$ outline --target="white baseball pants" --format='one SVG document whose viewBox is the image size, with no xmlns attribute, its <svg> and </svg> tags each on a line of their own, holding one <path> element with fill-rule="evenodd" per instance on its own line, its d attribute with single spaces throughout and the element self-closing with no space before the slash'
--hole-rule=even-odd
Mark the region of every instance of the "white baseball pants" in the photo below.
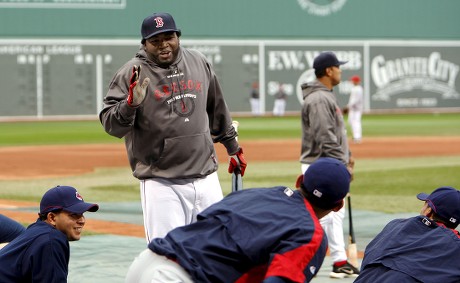
<svg viewBox="0 0 460 283">
<path fill-rule="evenodd" d="M 125 283 L 176 283 L 180 282 L 183 283 L 194 283 L 187 271 L 183 269 L 180 265 L 175 262 L 153 252 L 149 249 L 146 249 L 137 256 L 129 268 L 125 279 Z"/>
<path fill-rule="evenodd" d="M 343 225 L 343 221 L 345 214 L 345 204 L 340 210 L 336 212 L 332 211 L 327 215 L 320 219 L 320 223 L 327 236 L 328 240 L 328 245 L 331 258 L 333 262 L 343 261 L 347 260 L 347 256 L 345 248 L 344 236 Z M 301 168 L 302 173 L 303 175 L 308 168 L 309 164 L 302 164 Z"/>
<path fill-rule="evenodd" d="M 284 99 L 275 99 L 274 103 L 273 114 L 273 115 L 278 116 L 284 116 L 285 112 L 286 104 L 286 100 Z"/>
<path fill-rule="evenodd" d="M 256 98 L 250 98 L 251 111 L 252 115 L 257 116 L 261 115 L 260 106 L 260 99 Z"/>
<path fill-rule="evenodd" d="M 148 243 L 154 238 L 163 237 L 171 230 L 177 227 L 195 222 L 197 214 L 205 209 L 212 204 L 221 200 L 223 196 L 217 173 L 217 171 L 203 178 L 193 179 L 169 179 L 157 178 L 140 181 L 140 191 L 146 237 Z"/>
<path fill-rule="evenodd" d="M 358 141 L 362 140 L 362 126 L 361 122 L 362 118 L 362 112 L 360 111 L 355 111 L 350 109 L 348 116 L 348 122 L 350 125 L 352 132 L 353 140 Z"/>
</svg>

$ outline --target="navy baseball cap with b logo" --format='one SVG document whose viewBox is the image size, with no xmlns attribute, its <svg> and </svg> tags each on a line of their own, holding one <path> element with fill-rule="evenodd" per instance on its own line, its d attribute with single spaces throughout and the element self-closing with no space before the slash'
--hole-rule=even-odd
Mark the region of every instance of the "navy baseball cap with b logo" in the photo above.
<svg viewBox="0 0 460 283">
<path fill-rule="evenodd" d="M 175 22 L 172 16 L 168 13 L 154 13 L 154 14 L 144 19 L 141 29 L 141 33 L 143 40 L 148 39 L 158 34 L 168 32 L 176 32 L 180 37 L 181 31 L 176 26 Z"/>
<path fill-rule="evenodd" d="M 418 200 L 426 201 L 431 208 L 435 213 L 446 221 L 450 222 L 454 225 L 460 224 L 460 191 L 459 191 L 452 187 L 440 187 L 435 190 L 429 195 L 425 193 L 421 193 L 417 195 Z"/>
<path fill-rule="evenodd" d="M 40 203 L 40 214 L 45 214 L 45 213 L 57 210 L 64 210 L 69 212 L 78 214 L 82 214 L 87 211 L 94 212 L 98 210 L 99 206 L 95 204 L 84 202 L 82 197 L 75 188 L 68 186 L 57 186 L 50 189 L 44 194 Z"/>
<path fill-rule="evenodd" d="M 321 70 L 334 66 L 339 66 L 347 63 L 349 61 L 339 61 L 336 56 L 333 52 L 327 51 L 329 52 L 323 52 L 318 55 L 314 60 L 313 64 L 313 68 L 316 70 Z"/>
</svg>

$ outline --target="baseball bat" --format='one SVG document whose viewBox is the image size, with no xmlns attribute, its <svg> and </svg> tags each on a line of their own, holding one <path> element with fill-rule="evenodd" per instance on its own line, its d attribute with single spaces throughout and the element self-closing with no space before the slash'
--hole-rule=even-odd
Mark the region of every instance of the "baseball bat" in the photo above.
<svg viewBox="0 0 460 283">
<path fill-rule="evenodd" d="M 353 225 L 352 213 L 351 198 L 350 194 L 348 194 L 347 199 L 348 206 L 349 226 L 349 235 L 348 254 L 348 258 L 350 263 L 356 267 L 358 267 L 358 257 L 357 248 L 354 230 Z"/>
<path fill-rule="evenodd" d="M 243 189 L 243 185 L 242 178 L 240 170 L 240 168 L 235 168 L 234 172 L 232 174 L 232 192 L 235 192 Z M 232 125 L 237 133 L 238 131 L 239 121 L 234 121 L 233 120 Z"/>
</svg>

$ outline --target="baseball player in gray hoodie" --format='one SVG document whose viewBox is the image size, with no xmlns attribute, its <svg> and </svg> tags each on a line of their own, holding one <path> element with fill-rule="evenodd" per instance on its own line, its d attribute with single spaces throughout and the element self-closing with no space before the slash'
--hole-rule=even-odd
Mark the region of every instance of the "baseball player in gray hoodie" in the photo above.
<svg viewBox="0 0 460 283">
<path fill-rule="evenodd" d="M 352 175 L 353 171 L 354 162 L 349 151 L 347 136 L 342 113 L 336 101 L 336 97 L 332 91 L 334 86 L 338 85 L 341 80 L 341 71 L 340 66 L 348 62 L 339 61 L 333 52 L 322 52 L 314 60 L 313 66 L 317 80 L 302 85 L 303 96 L 304 100 L 302 111 L 302 145 L 300 158 L 302 173 L 304 173 L 313 162 L 321 157 L 327 157 L 334 158 L 341 161 L 347 168 Z M 333 269 L 329 276 L 333 278 L 355 277 L 359 274 L 359 270 L 354 266 L 349 263 L 345 249 L 343 223 L 345 207 L 336 212 L 332 212 L 322 218 L 320 222 L 327 235 L 329 248 L 333 263 Z"/>
<path fill-rule="evenodd" d="M 230 157 L 229 174 L 239 167 L 243 176 L 246 165 L 242 150 L 237 141 L 237 134 L 235 130 L 217 78 L 211 65 L 201 53 L 181 47 L 179 38 L 181 34 L 172 16 L 167 13 L 156 13 L 144 19 L 141 29 L 142 39 L 140 49 L 134 57 L 118 70 L 110 84 L 108 92 L 104 100 L 104 107 L 99 116 L 102 124 L 106 132 L 118 138 L 124 138 L 129 161 L 134 176 L 140 180 L 140 190 L 146 236 L 148 242 L 157 237 L 162 237 L 173 228 L 194 222 L 197 214 L 212 204 L 222 199 L 223 195 L 217 174 L 218 162 L 213 143 L 223 143 Z"/>
</svg>

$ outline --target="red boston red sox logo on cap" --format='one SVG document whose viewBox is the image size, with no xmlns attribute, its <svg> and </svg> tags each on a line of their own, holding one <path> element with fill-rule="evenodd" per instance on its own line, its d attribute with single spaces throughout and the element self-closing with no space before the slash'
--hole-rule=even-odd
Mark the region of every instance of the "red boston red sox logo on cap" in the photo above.
<svg viewBox="0 0 460 283">
<path fill-rule="evenodd" d="M 76 198 L 81 201 L 83 201 L 83 199 L 81 195 L 77 192 L 75 192 Z"/>
<path fill-rule="evenodd" d="M 154 19 L 156 23 L 156 28 L 160 28 L 164 26 L 164 22 L 162 17 L 157 17 Z"/>
</svg>

